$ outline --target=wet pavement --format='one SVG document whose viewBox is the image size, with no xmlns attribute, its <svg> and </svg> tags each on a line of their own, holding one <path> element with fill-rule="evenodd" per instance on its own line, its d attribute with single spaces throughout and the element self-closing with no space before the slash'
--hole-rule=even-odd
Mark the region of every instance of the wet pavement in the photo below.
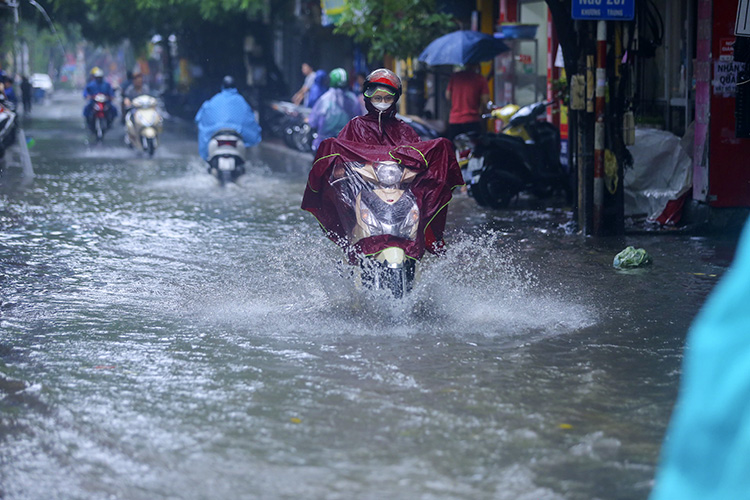
<svg viewBox="0 0 750 500">
<path fill-rule="evenodd" d="M 76 94 L 59 93 L 25 122 L 35 177 L 24 177 L 19 166 L 5 164 L 0 188 L 0 498 L 236 499 L 647 499 L 661 443 L 677 390 L 685 335 L 695 314 L 732 260 L 737 235 L 638 234 L 596 239 L 568 233 L 572 211 L 561 202 L 539 206 L 529 199 L 508 210 L 484 210 L 465 195 L 457 194 L 449 209 L 446 257 L 424 258 L 414 292 L 402 302 L 354 287 L 336 247 L 324 237 L 313 217 L 299 209 L 311 157 L 268 143 L 254 151 L 248 173 L 235 185 L 219 187 L 198 158 L 193 124 L 169 121 L 155 158 L 145 158 L 124 146 L 119 125 L 97 146 L 88 145 Z M 645 248 L 653 258 L 652 266 L 625 272 L 612 268 L 613 256 L 628 245 Z"/>
</svg>

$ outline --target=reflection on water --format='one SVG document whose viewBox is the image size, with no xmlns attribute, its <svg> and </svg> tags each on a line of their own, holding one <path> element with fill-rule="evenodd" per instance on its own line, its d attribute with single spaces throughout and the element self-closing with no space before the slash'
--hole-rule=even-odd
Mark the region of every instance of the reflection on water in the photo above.
<svg viewBox="0 0 750 500">
<path fill-rule="evenodd" d="M 484 211 L 460 194 L 450 207 L 448 255 L 423 259 L 414 292 L 402 302 L 357 288 L 339 251 L 300 207 L 305 165 L 296 174 L 257 162 L 237 184 L 222 188 L 206 173 L 191 136 L 169 125 L 156 159 L 141 158 L 117 142 L 122 130 L 110 131 L 104 148 L 87 149 L 74 114 L 54 111 L 77 103 L 58 102 L 27 127 L 38 140 L 31 154 L 37 176 L 29 187 L 19 188 L 17 170 L 7 168 L 0 182 L 0 495 L 4 498 L 185 498 L 432 498 L 543 499 L 646 498 L 677 385 L 683 338 L 694 314 L 729 262 L 734 241 L 659 235 L 593 240 L 565 234 L 569 213 L 559 210 Z M 635 272 L 614 271 L 611 258 L 628 244 L 648 248 L 655 265 Z"/>
</svg>

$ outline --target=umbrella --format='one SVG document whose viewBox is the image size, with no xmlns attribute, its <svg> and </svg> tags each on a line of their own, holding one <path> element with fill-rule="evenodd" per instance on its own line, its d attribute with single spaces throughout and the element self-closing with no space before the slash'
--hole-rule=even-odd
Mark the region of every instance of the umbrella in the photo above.
<svg viewBox="0 0 750 500">
<path fill-rule="evenodd" d="M 431 42 L 417 58 L 429 65 L 462 65 L 491 60 L 497 55 L 510 49 L 502 40 L 481 32 L 470 30 L 459 30 L 440 37 Z"/>
</svg>

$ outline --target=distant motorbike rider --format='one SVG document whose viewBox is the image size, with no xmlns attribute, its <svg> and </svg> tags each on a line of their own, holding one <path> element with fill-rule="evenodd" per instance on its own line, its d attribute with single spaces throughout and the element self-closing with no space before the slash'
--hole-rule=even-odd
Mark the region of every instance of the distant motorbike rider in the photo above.
<svg viewBox="0 0 750 500">
<path fill-rule="evenodd" d="M 93 67 L 90 73 L 93 78 L 86 86 L 82 95 L 87 99 L 87 103 L 84 109 L 83 114 L 87 121 L 91 118 L 94 103 L 93 99 L 98 94 L 104 94 L 111 100 L 114 96 L 114 92 L 112 86 L 104 80 L 104 72 L 98 67 Z M 111 124 L 114 119 L 117 115 L 117 108 L 110 103 L 108 107 L 108 124 Z"/>
<path fill-rule="evenodd" d="M 329 75 L 329 83 L 330 87 L 315 103 L 308 118 L 308 123 L 317 131 L 317 135 L 312 144 L 313 150 L 317 150 L 321 141 L 327 138 L 336 136 L 351 119 L 362 114 L 363 110 L 357 97 L 348 88 L 348 74 L 343 68 L 334 68 Z"/>
<path fill-rule="evenodd" d="M 208 144 L 212 136 L 218 131 L 224 129 L 232 129 L 241 135 L 246 147 L 256 146 L 261 140 L 261 127 L 257 122 L 252 108 L 237 90 L 234 79 L 230 76 L 225 76 L 222 82 L 221 91 L 202 104 L 195 117 L 195 121 L 198 126 L 199 155 L 208 162 Z"/>
<path fill-rule="evenodd" d="M 373 70 L 366 78 L 363 87 L 363 92 L 367 114 L 353 118 L 338 135 L 339 139 L 358 142 L 363 142 L 375 145 L 388 145 L 393 146 L 418 142 L 422 140 L 413 128 L 395 116 L 397 112 L 397 104 L 402 91 L 401 79 L 393 72 L 384 68 Z"/>
<path fill-rule="evenodd" d="M 132 100 L 140 95 L 152 95 L 148 84 L 144 83 L 143 73 L 139 72 L 134 72 L 132 76 L 131 84 L 124 90 L 123 97 L 124 104 L 127 110 L 132 106 Z"/>
<path fill-rule="evenodd" d="M 141 95 L 152 95 L 148 84 L 144 83 L 143 74 L 139 72 L 135 72 L 132 76 L 131 84 L 123 91 L 123 110 L 125 114 L 130 111 L 132 107 L 132 100 Z"/>
</svg>

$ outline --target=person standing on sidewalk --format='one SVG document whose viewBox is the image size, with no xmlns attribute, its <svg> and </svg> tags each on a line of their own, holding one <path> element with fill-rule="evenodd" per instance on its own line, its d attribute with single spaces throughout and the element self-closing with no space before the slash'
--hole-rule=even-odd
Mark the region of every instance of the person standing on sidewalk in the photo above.
<svg viewBox="0 0 750 500">
<path fill-rule="evenodd" d="M 316 73 L 312 66 L 309 63 L 305 62 L 301 66 L 301 71 L 305 78 L 302 87 L 293 95 L 292 100 L 293 104 L 308 106 L 309 92 L 315 82 Z"/>
<path fill-rule="evenodd" d="M 445 93 L 445 97 L 451 104 L 448 127 L 445 136 L 452 141 L 456 135 L 472 131 L 482 134 L 482 120 L 481 116 L 489 101 L 489 89 L 486 78 L 479 71 L 480 67 L 478 63 L 466 64 L 464 69 L 452 75 Z"/>
<path fill-rule="evenodd" d="M 24 75 L 20 84 L 22 96 L 22 101 L 24 113 L 30 113 L 32 106 L 32 100 L 33 88 L 30 82 L 28 76 Z"/>
</svg>

